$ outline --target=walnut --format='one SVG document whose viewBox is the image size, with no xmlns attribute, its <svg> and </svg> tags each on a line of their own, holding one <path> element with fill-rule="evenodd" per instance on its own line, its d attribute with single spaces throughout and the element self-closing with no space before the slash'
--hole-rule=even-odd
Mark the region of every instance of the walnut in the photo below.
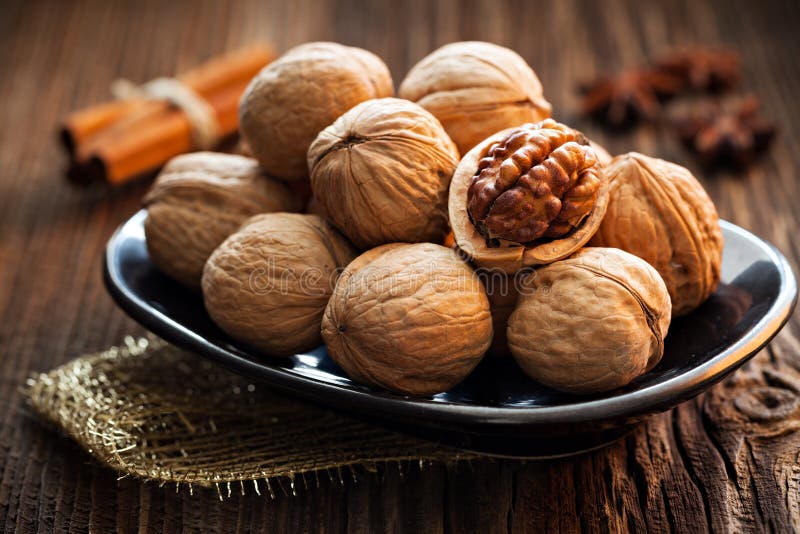
<svg viewBox="0 0 800 534">
<path fill-rule="evenodd" d="M 212 320 L 224 331 L 237 340 L 261 352 L 274 356 L 287 356 L 317 347 L 321 343 L 320 326 L 324 310 L 339 274 L 339 269 L 350 262 L 356 253 L 351 246 L 329 223 L 314 215 L 275 213 L 253 217 L 219 246 L 207 261 L 202 278 L 202 287 L 205 306 Z"/>
<path fill-rule="evenodd" d="M 474 148 L 462 159 L 453 177 L 449 195 L 450 220 L 457 246 L 480 266 L 500 268 L 512 274 L 525 266 L 545 264 L 568 256 L 585 244 L 597 228 L 605 212 L 608 196 L 607 184 L 596 154 L 582 134 L 560 123 L 548 119 L 537 124 L 530 124 L 497 133 Z"/>
<path fill-rule="evenodd" d="M 663 355 L 665 338 L 671 319 L 670 298 L 663 280 L 652 266 L 633 255 L 614 248 L 585 248 L 571 257 L 537 269 L 525 280 L 518 303 L 509 320 L 508 339 L 512 354 L 524 371 L 532 378 L 555 389 L 582 394 L 607 391 L 623 386 L 654 367 Z"/>
<path fill-rule="evenodd" d="M 573 231 L 592 210 L 601 184 L 597 157 L 585 139 L 581 139 L 568 129 L 557 129 L 554 121 L 551 128 L 518 128 L 501 142 L 494 144 L 480 162 L 468 190 L 468 212 L 474 225 L 489 240 L 502 239 L 522 244 L 529 243 L 541 238 L 559 238 Z"/>
<path fill-rule="evenodd" d="M 543 96 L 541 83 L 531 68 L 516 52 L 500 46 L 483 42 L 458 42 L 443 46 L 418 62 L 409 72 L 398 91 L 400 97 L 416 102 L 427 109 L 440 120 L 463 155 L 491 134 L 510 127 L 541 120 L 551 116 L 551 106 Z"/>
<path fill-rule="evenodd" d="M 393 98 L 383 98 L 361 103 L 343 115 L 330 126 L 320 133 L 309 149 L 308 162 L 314 196 L 332 221 L 358 248 L 365 249 L 390 242 L 441 242 L 447 231 L 447 190 L 459 156 L 456 148 L 435 117 L 421 107 L 409 101 Z"/>
<path fill-rule="evenodd" d="M 251 151 L 265 169 L 278 178 L 291 181 L 307 178 L 306 155 L 309 146 L 320 131 L 353 106 L 368 99 L 391 96 L 394 92 L 391 76 L 387 67 L 377 56 L 365 50 L 333 43 L 315 42 L 293 48 L 265 68 L 253 79 L 241 99 L 239 113 L 241 132 Z"/>
<path fill-rule="evenodd" d="M 485 289 L 489 301 L 494 335 L 486 355 L 502 357 L 510 356 L 506 336 L 508 320 L 516 304 L 519 294 L 517 290 L 520 278 L 527 273 L 521 270 L 513 277 L 498 269 L 480 269 L 475 270 Z M 458 251 L 452 231 L 444 239 L 443 246 Z"/>
<path fill-rule="evenodd" d="M 486 290 L 490 305 L 494 335 L 487 353 L 490 356 L 506 357 L 510 355 L 507 339 L 507 332 L 508 320 L 515 307 L 519 297 L 518 284 L 519 275 L 524 274 L 523 270 L 512 277 L 501 271 L 487 270 L 480 269 L 478 274 Z"/>
<path fill-rule="evenodd" d="M 329 215 L 325 209 L 316 198 L 312 195 L 306 204 L 306 207 L 304 213 L 316 215 L 324 219 L 330 219 Z"/>
<path fill-rule="evenodd" d="M 593 140 L 589 139 L 589 145 L 594 151 L 599 163 L 603 166 L 607 166 L 611 161 L 613 159 L 609 152 L 601 145 Z"/>
<path fill-rule="evenodd" d="M 175 157 L 166 164 L 144 199 L 147 215 L 144 227 L 148 252 L 153 262 L 168 275 L 186 286 L 199 288 L 204 264 L 215 248 L 248 218 L 259 213 L 278 211 L 296 211 L 301 207 L 299 202 L 283 184 L 266 176 L 255 160 L 241 156 L 206 152 L 199 152 Z"/>
<path fill-rule="evenodd" d="M 366 252 L 351 263 L 342 274 L 326 309 L 322 325 L 322 335 L 332 359 L 355 381 L 410 395 L 430 395 L 448 390 L 464 379 L 478 363 L 488 348 L 492 338 L 492 321 L 484 288 L 471 268 L 459 258 L 454 250 L 428 243 L 414 244 L 389 244 Z"/>
<path fill-rule="evenodd" d="M 605 216 L 590 244 L 594 246 L 604 246 L 620 248 L 642 258 L 655 267 L 665 281 L 672 300 L 672 308 L 675 315 L 685 314 L 696 308 L 717 288 L 720 278 L 723 242 L 718 216 L 713 203 L 700 184 L 687 169 L 669 162 L 635 153 L 630 153 L 616 157 L 606 169 L 610 191 L 609 207 Z"/>
</svg>

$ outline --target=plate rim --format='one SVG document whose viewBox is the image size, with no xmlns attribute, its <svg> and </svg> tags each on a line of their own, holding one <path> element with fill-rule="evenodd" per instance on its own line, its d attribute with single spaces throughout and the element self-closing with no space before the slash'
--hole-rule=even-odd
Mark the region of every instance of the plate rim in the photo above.
<svg viewBox="0 0 800 534">
<path fill-rule="evenodd" d="M 708 361 L 688 371 L 642 389 L 606 398 L 595 398 L 551 406 L 526 406 L 510 407 L 470 405 L 397 395 L 389 392 L 355 388 L 323 381 L 300 375 L 289 370 L 251 361 L 206 340 L 145 302 L 122 283 L 120 273 L 112 268 L 114 255 L 126 227 L 143 226 L 146 210 L 142 209 L 121 224 L 108 241 L 103 256 L 103 278 L 107 289 L 118 306 L 127 314 L 152 332 L 170 342 L 253 378 L 313 402 L 322 400 L 338 408 L 360 404 L 366 413 L 408 417 L 418 420 L 420 424 L 431 421 L 448 424 L 479 425 L 544 425 L 578 423 L 638 416 L 668 409 L 698 394 L 735 370 L 765 347 L 788 321 L 795 307 L 798 296 L 797 282 L 788 261 L 775 246 L 743 228 L 724 220 L 720 220 L 721 227 L 754 243 L 768 255 L 780 272 L 780 290 L 775 302 L 758 322 L 742 337 Z"/>
</svg>

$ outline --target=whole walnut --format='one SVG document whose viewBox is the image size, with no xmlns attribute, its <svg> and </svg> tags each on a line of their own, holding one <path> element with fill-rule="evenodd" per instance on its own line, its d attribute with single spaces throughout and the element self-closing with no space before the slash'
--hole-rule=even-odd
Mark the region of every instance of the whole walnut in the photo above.
<svg viewBox="0 0 800 534">
<path fill-rule="evenodd" d="M 207 261 L 202 278 L 202 287 L 205 306 L 212 320 L 224 331 L 237 340 L 261 352 L 274 356 L 287 356 L 317 347 L 321 343 L 320 328 L 323 313 L 341 268 L 353 259 L 355 252 L 347 241 L 328 223 L 315 215 L 275 213 L 253 217 L 219 246 Z"/>
<path fill-rule="evenodd" d="M 280 179 L 292 181 L 305 179 L 307 175 L 306 156 L 309 146 L 320 131 L 353 106 L 365 100 L 393 95 L 394 90 L 390 72 L 380 58 L 363 49 L 325 42 L 312 42 L 292 48 L 277 60 L 266 67 L 253 79 L 241 98 L 239 110 L 240 130 L 250 150 L 268 172 Z"/>
<path fill-rule="evenodd" d="M 671 303 L 665 284 L 654 268 L 639 258 L 617 248 L 583 248 L 571 257 L 540 268 L 528 275 L 515 309 L 509 320 L 508 340 L 511 353 L 528 376 L 552 388 L 568 392 L 583 394 L 607 391 L 623 386 L 654 367 L 661 359 L 671 316 Z"/>
<path fill-rule="evenodd" d="M 516 304 L 519 295 L 518 288 L 519 281 L 526 272 L 521 270 L 514 276 L 510 276 L 500 269 L 490 269 L 480 268 L 475 271 L 484 286 L 489 301 L 494 335 L 486 355 L 503 357 L 510 356 L 506 336 L 508 320 Z M 445 247 L 458 251 L 452 231 L 447 234 L 443 243 Z"/>
<path fill-rule="evenodd" d="M 459 163 L 452 180 L 449 193 L 449 210 L 451 227 L 458 247 L 480 267 L 501 269 L 511 275 L 524 267 L 545 264 L 567 257 L 585 244 L 598 227 L 605 213 L 608 197 L 608 188 L 602 166 L 588 140 L 576 130 L 550 119 L 534 124 L 528 124 L 500 132 L 490 137 L 471 150 Z"/>
<path fill-rule="evenodd" d="M 501 130 L 551 117 L 551 105 L 543 96 L 541 83 L 529 65 L 514 51 L 494 44 L 483 42 L 458 42 L 443 46 L 418 62 L 409 72 L 398 91 L 400 97 L 416 102 L 428 110 L 440 120 L 462 155 L 489 136 Z"/>
<path fill-rule="evenodd" d="M 306 205 L 304 213 L 312 214 L 317 215 L 324 219 L 329 219 L 329 216 L 327 212 L 320 203 L 315 197 L 311 196 Z"/>
<path fill-rule="evenodd" d="M 672 300 L 672 307 L 674 315 L 683 315 L 695 309 L 715 291 L 719 283 L 722 259 L 723 239 L 715 206 L 696 178 L 684 167 L 659 159 L 632 152 L 615 157 L 605 171 L 609 180 L 610 194 L 608 210 L 590 244 L 594 246 L 604 246 L 620 248 L 642 258 L 655 267 L 665 281 Z"/>
<path fill-rule="evenodd" d="M 204 264 L 214 249 L 246 220 L 255 214 L 278 211 L 297 211 L 303 206 L 284 184 L 266 176 L 254 159 L 234 155 L 206 152 L 198 152 L 175 157 L 166 164 L 144 199 L 147 215 L 144 226 L 148 252 L 153 262 L 168 275 L 186 286 L 199 288 Z"/>
<path fill-rule="evenodd" d="M 351 109 L 318 135 L 308 151 L 308 164 L 314 195 L 332 221 L 358 248 L 365 249 L 390 242 L 441 242 L 448 230 L 447 211 L 447 193 L 450 180 L 459 158 L 458 151 L 436 118 L 420 106 L 408 101 L 394 98 L 368 100 Z"/>
<path fill-rule="evenodd" d="M 518 280 L 523 271 L 514 276 L 510 276 L 500 270 L 486 269 L 478 269 L 477 272 L 485 288 L 490 305 L 494 335 L 486 355 L 505 357 L 510 356 L 507 340 L 507 329 L 509 317 L 515 308 L 519 296 L 518 287 Z"/>
<path fill-rule="evenodd" d="M 492 321 L 484 288 L 471 268 L 461 260 L 455 251 L 430 243 L 413 244 L 390 244 L 367 251 L 351 263 L 343 272 L 325 311 L 322 327 L 322 335 L 332 359 L 355 381 L 407 395 L 430 395 L 448 390 L 463 380 L 480 361 L 492 341 Z"/>
</svg>

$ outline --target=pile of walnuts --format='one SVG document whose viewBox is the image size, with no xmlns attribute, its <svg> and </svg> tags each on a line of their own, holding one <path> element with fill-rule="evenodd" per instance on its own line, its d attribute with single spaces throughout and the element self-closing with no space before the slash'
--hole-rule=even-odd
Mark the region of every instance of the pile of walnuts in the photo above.
<svg viewBox="0 0 800 534">
<path fill-rule="evenodd" d="M 691 312 L 716 290 L 720 277 L 722 237 L 715 207 L 692 173 L 677 165 L 632 152 L 614 157 L 573 128 L 554 121 L 537 75 L 516 52 L 488 43 L 466 42 L 447 45 L 419 61 L 399 87 L 397 99 L 389 70 L 380 58 L 365 50 L 332 43 L 310 43 L 292 49 L 254 77 L 240 104 L 241 136 L 253 157 L 199 152 L 177 157 L 165 167 L 145 199 L 147 246 L 154 264 L 180 283 L 202 291 L 206 310 L 215 323 L 240 344 L 271 357 L 285 357 L 326 344 L 330 357 L 356 382 L 404 394 L 427 396 L 448 390 L 464 379 L 484 357 L 513 357 L 531 378 L 564 392 L 591 393 L 619 388 L 654 367 L 661 358 L 671 317 Z"/>
</svg>

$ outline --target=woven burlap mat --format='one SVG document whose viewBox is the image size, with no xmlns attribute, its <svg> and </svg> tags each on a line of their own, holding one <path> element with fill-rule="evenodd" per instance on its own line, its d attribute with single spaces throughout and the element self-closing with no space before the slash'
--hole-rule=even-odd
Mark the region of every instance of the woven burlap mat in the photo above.
<svg viewBox="0 0 800 534">
<path fill-rule="evenodd" d="M 221 496 L 248 489 L 273 495 L 276 489 L 318 483 L 320 475 L 341 479 L 354 475 L 361 469 L 372 471 L 388 463 L 401 467 L 406 463 L 422 466 L 430 462 L 452 462 L 469 459 L 474 455 L 382 429 L 289 398 L 154 337 L 138 339 L 128 337 L 123 345 L 95 354 L 86 355 L 29 380 L 27 394 L 35 411 L 70 436 L 95 458 L 125 476 L 134 476 L 163 484 L 175 484 L 191 491 L 193 486 L 216 487 Z"/>
</svg>

